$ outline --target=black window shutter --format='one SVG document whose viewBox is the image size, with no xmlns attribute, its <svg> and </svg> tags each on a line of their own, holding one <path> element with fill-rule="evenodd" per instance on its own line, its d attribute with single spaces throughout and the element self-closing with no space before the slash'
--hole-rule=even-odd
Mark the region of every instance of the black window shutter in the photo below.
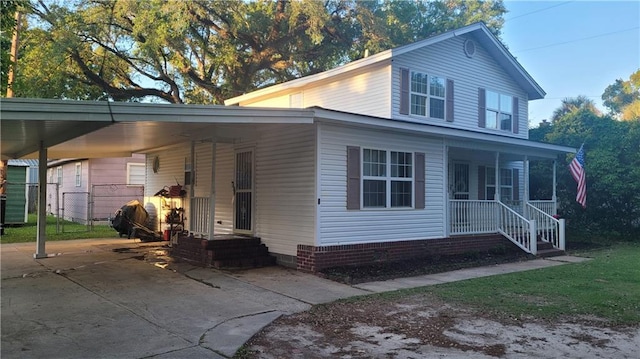
<svg viewBox="0 0 640 359">
<path fill-rule="evenodd" d="M 348 146 L 347 151 L 347 209 L 360 209 L 360 147 Z"/>
<path fill-rule="evenodd" d="M 414 180 L 415 194 L 415 209 L 425 209 L 425 153 L 416 152 L 415 155 L 415 176 Z"/>
<path fill-rule="evenodd" d="M 399 110 L 400 114 L 407 115 L 409 114 L 409 107 L 410 101 L 409 88 L 410 84 L 409 75 L 409 69 L 405 68 L 400 68 L 400 108 Z"/>
<path fill-rule="evenodd" d="M 517 202 L 520 198 L 520 194 L 519 193 L 520 189 L 519 180 L 520 180 L 519 175 L 519 169 L 513 169 L 513 200 Z"/>
<path fill-rule="evenodd" d="M 450 79 L 447 79 L 446 98 L 446 121 L 449 122 L 453 122 L 454 120 L 454 81 Z"/>
<path fill-rule="evenodd" d="M 486 96 L 485 89 L 479 87 L 478 92 L 478 126 L 482 128 L 486 128 Z"/>
<path fill-rule="evenodd" d="M 485 200 L 486 198 L 486 191 L 485 187 L 486 187 L 485 183 L 486 177 L 485 178 L 486 167 L 484 166 L 479 166 L 478 169 L 478 199 L 481 200 Z"/>
<path fill-rule="evenodd" d="M 519 132 L 519 101 L 518 97 L 513 97 L 513 101 L 512 105 L 513 109 L 513 113 L 512 117 L 513 123 L 513 133 L 518 134 Z"/>
</svg>

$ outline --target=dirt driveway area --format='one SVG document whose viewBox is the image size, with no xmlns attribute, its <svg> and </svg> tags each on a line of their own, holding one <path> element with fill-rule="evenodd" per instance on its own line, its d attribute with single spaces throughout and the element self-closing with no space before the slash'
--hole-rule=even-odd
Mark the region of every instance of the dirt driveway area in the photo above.
<svg viewBox="0 0 640 359">
<path fill-rule="evenodd" d="M 517 318 L 504 315 L 484 313 L 469 308 L 452 306 L 429 294 L 417 294 L 412 296 L 390 299 L 377 298 L 369 300 L 340 302 L 314 308 L 310 311 L 281 317 L 249 341 L 243 350 L 241 358 L 393 358 L 398 359 L 423 358 L 637 358 L 640 351 L 640 327 L 616 327 L 596 318 L 581 317 L 569 318 L 556 322 L 549 322 L 530 317 Z"/>
</svg>

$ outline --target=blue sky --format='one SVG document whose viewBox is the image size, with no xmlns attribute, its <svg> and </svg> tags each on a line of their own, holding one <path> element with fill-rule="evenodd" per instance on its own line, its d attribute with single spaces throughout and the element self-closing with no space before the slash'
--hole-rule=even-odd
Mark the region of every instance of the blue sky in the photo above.
<svg viewBox="0 0 640 359">
<path fill-rule="evenodd" d="M 529 119 L 532 127 L 536 127 L 542 119 L 549 119 L 552 113 L 560 104 L 563 98 L 585 95 L 592 99 L 601 110 L 607 111 L 602 105 L 601 96 L 605 88 L 619 78 L 627 80 L 631 74 L 640 68 L 640 1 L 523 1 L 505 0 L 505 6 L 509 12 L 504 16 L 505 20 L 501 36 L 504 44 L 547 93 L 545 99 L 529 102 Z"/>
</svg>

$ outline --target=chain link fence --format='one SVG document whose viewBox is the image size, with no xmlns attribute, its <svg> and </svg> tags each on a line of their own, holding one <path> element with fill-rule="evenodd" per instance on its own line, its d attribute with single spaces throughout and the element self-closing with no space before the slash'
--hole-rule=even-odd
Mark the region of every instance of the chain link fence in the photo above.
<svg viewBox="0 0 640 359">
<path fill-rule="evenodd" d="M 137 200 L 144 205 L 144 185 L 110 184 L 103 184 L 101 185 L 93 185 L 91 191 L 90 204 L 91 202 L 90 210 L 91 225 L 98 224 L 105 224 L 110 223 L 111 218 L 115 215 L 115 211 L 120 208 L 128 202 L 132 200 Z"/>
<path fill-rule="evenodd" d="M 137 200 L 144 204 L 144 185 L 110 184 L 92 185 L 90 192 L 74 191 L 64 191 L 58 183 L 47 183 L 47 190 L 45 211 L 48 215 L 56 218 L 56 233 L 65 232 L 80 232 L 91 231 L 94 225 L 109 225 L 111 218 L 115 217 L 115 212 L 128 202 L 132 200 Z M 24 204 L 26 213 L 37 213 L 38 197 L 38 183 L 9 182 L 6 190 L 11 192 L 14 197 L 24 198 L 24 202 L 20 201 L 18 205 L 21 209 Z M 84 226 L 72 225 L 68 222 L 85 225 Z"/>
</svg>

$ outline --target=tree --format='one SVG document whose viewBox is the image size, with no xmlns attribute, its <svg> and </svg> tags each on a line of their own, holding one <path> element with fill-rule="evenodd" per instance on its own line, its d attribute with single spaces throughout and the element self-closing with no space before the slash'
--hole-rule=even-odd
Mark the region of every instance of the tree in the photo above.
<svg viewBox="0 0 640 359">
<path fill-rule="evenodd" d="M 591 112 L 596 115 L 600 115 L 601 113 L 597 108 L 594 101 L 583 95 L 580 95 L 576 97 L 567 98 L 563 99 L 560 107 L 553 111 L 552 118 L 552 123 L 563 117 L 569 114 L 577 112 L 581 110 L 586 110 Z"/>
<path fill-rule="evenodd" d="M 89 86 L 87 98 L 95 96 L 94 87 L 110 98 L 129 101 L 149 97 L 169 102 L 221 103 L 224 99 L 277 83 L 326 70 L 362 56 L 367 49 L 371 54 L 478 21 L 484 21 L 495 34 L 499 35 L 505 9 L 502 1 L 458 0 L 409 2 L 405 1 L 306 0 L 292 1 L 194 0 L 190 1 L 164 0 L 135 1 L 123 0 L 60 1 L 32 0 L 31 30 L 41 30 L 31 38 L 41 42 L 45 36 L 47 46 L 32 46 L 25 50 L 53 59 L 47 65 L 56 69 L 56 86 L 72 86 L 71 82 Z M 39 89 L 40 77 L 27 78 L 23 82 L 23 91 Z M 56 95 L 47 89 L 41 95 L 56 97 L 76 97 L 80 91 Z"/>
<path fill-rule="evenodd" d="M 567 168 L 574 155 L 569 155 L 560 159 L 559 164 L 557 193 L 559 198 L 560 210 L 563 216 L 569 219 L 570 230 L 579 233 L 587 232 L 631 238 L 636 238 L 640 233 L 640 121 L 618 121 L 608 116 L 598 116 L 588 109 L 584 108 L 565 115 L 551 124 L 542 138 L 546 142 L 565 145 L 577 148 L 584 142 L 586 157 L 587 197 L 587 208 L 583 210 L 575 201 L 576 185 Z M 536 178 L 550 174 L 548 166 L 531 167 L 531 189 L 534 193 L 540 188 L 545 189 L 537 184 Z"/>
<path fill-rule="evenodd" d="M 609 109 L 611 115 L 619 118 L 623 120 L 636 120 L 640 119 L 640 68 L 630 76 L 629 80 L 625 81 L 621 79 L 617 79 L 614 83 L 606 88 L 602 96 L 603 105 Z"/>
<path fill-rule="evenodd" d="M 28 5 L 28 0 L 2 0 L 0 7 L 0 90 L 3 95 L 6 94 L 7 88 L 7 80 L 10 67 L 13 63 L 10 56 L 10 51 L 13 33 L 16 27 L 15 13 Z"/>
</svg>

